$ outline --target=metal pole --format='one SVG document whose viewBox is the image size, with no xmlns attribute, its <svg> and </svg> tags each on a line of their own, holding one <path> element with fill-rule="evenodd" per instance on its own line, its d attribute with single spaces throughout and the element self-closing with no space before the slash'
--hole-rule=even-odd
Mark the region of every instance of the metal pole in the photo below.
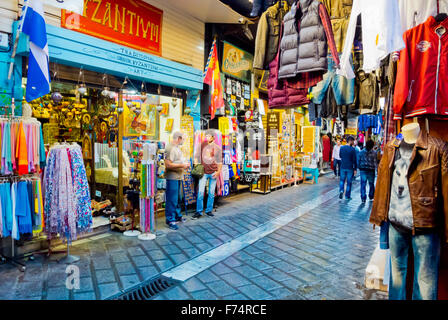
<svg viewBox="0 0 448 320">
<path fill-rule="evenodd" d="M 22 8 L 23 16 L 21 13 L 21 18 L 20 24 L 17 30 L 15 39 L 14 44 L 13 51 L 11 56 L 11 60 L 8 75 L 8 80 L 10 80 L 13 71 L 14 61 L 15 58 L 18 45 L 20 34 L 22 32 L 23 26 L 23 21 L 26 15 L 28 8 L 29 5 L 28 0 L 25 5 L 25 9 Z"/>
</svg>

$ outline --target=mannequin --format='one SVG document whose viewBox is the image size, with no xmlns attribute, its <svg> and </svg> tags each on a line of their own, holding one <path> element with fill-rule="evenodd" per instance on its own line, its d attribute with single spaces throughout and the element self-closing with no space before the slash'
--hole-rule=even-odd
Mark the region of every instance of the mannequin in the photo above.
<svg viewBox="0 0 448 320">
<path fill-rule="evenodd" d="M 389 300 L 406 300 L 406 282 L 409 277 L 413 279 L 412 300 L 437 300 L 437 295 L 441 240 L 448 240 L 448 206 L 447 202 L 448 186 L 448 175 L 443 165 L 448 162 L 448 145 L 440 139 L 431 136 L 425 131 L 421 129 L 418 123 L 411 123 L 402 127 L 402 133 L 384 148 L 384 154 L 378 169 L 378 177 L 377 184 L 382 186 L 376 189 L 371 215 L 369 221 L 374 224 L 382 227 L 382 234 L 387 234 L 391 258 L 391 275 L 389 291 Z M 408 274 L 408 257 L 413 253 L 414 274 Z M 445 238 L 441 235 L 444 230 Z"/>
<path fill-rule="evenodd" d="M 406 125 L 402 127 L 402 133 L 404 141 L 409 144 L 415 144 L 417 140 L 420 133 L 420 127 L 418 122 L 414 122 Z"/>
</svg>

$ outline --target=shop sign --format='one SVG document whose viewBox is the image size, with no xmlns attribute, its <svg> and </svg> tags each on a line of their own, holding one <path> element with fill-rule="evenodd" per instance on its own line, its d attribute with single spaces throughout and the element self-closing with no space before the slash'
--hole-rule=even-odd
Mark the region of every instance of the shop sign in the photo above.
<svg viewBox="0 0 448 320">
<path fill-rule="evenodd" d="M 224 41 L 223 55 L 222 62 L 222 72 L 246 82 L 251 82 L 251 73 L 253 61 L 253 55 L 243 50 L 236 47 L 231 44 Z"/>
<path fill-rule="evenodd" d="M 109 41 L 138 50 L 161 56 L 162 46 L 161 40 L 163 11 L 140 0 L 126 1 L 128 0 L 84 0 L 83 14 L 81 15 L 70 11 L 62 10 L 61 19 L 61 27 L 70 29 Z"/>
</svg>

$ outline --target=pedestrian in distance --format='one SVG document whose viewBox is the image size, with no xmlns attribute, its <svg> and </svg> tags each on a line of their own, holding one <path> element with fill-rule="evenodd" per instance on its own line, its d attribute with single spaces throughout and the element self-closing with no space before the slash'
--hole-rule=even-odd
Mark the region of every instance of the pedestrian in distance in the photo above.
<svg viewBox="0 0 448 320">
<path fill-rule="evenodd" d="M 354 139 L 351 135 L 347 139 L 347 145 L 342 146 L 340 149 L 341 167 L 341 171 L 339 187 L 339 198 L 342 199 L 344 195 L 344 188 L 345 189 L 345 197 L 347 200 L 351 200 L 351 189 L 354 175 L 356 175 L 357 166 L 357 162 L 356 151 L 354 147 Z M 345 187 L 345 183 L 346 185 L 346 190 Z"/>
<path fill-rule="evenodd" d="M 369 200 L 373 201 L 375 189 L 375 181 L 376 171 L 378 163 L 378 155 L 374 148 L 375 144 L 373 140 L 369 140 L 366 142 L 366 146 L 359 154 L 358 163 L 358 167 L 360 172 L 361 180 L 361 190 L 360 188 L 362 202 L 365 203 L 367 198 L 366 192 L 367 182 L 369 185 Z"/>
<path fill-rule="evenodd" d="M 341 145 L 342 142 L 340 138 L 337 138 L 336 143 L 336 144 L 333 148 L 332 158 L 334 169 L 335 178 L 336 177 L 340 177 L 341 165 L 340 151 Z"/>
<path fill-rule="evenodd" d="M 184 141 L 182 132 L 173 132 L 171 144 L 170 142 L 165 151 L 165 163 L 166 169 L 165 176 L 167 184 L 166 185 L 166 204 L 165 209 L 166 223 L 171 230 L 178 230 L 177 222 L 184 222 L 186 219 L 181 215 L 180 196 L 180 191 L 183 174 L 183 170 L 190 168 L 190 163 L 184 159 L 183 154 L 180 148 Z"/>
</svg>

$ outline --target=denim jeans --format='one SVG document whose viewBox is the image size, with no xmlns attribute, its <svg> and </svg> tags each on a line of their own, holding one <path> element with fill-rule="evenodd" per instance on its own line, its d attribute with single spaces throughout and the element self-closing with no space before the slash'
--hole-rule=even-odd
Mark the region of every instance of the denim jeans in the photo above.
<svg viewBox="0 0 448 320">
<path fill-rule="evenodd" d="M 181 197 L 180 196 L 180 192 L 181 180 L 174 180 L 166 179 L 166 204 L 165 209 L 166 223 L 174 222 L 182 217 L 181 211 L 181 207 L 179 202 Z"/>
<path fill-rule="evenodd" d="M 327 56 L 328 64 L 328 72 L 323 75 L 323 80 L 313 87 L 312 92 L 312 102 L 318 105 L 322 104 L 325 98 L 327 91 L 331 88 L 333 91 L 335 100 L 337 105 L 349 105 L 353 103 L 354 99 L 355 79 L 348 79 L 343 76 L 336 74 L 335 64 L 330 54 Z M 349 60 L 352 62 L 352 59 Z"/>
<path fill-rule="evenodd" d="M 346 199 L 349 199 L 351 195 L 351 190 L 354 172 L 354 170 L 352 169 L 341 169 L 340 182 L 339 190 L 341 194 L 342 193 L 344 192 L 345 181 L 347 180 L 347 185 L 346 189 L 345 194 Z"/>
<path fill-rule="evenodd" d="M 213 209 L 214 198 L 216 185 L 217 180 L 212 178 L 213 174 L 204 174 L 204 175 L 199 181 L 198 193 L 197 200 L 197 210 L 196 210 L 198 214 L 202 215 L 204 199 L 205 186 L 208 180 L 209 180 L 208 198 L 207 202 L 207 206 L 205 212 L 207 213 L 211 213 Z"/>
<path fill-rule="evenodd" d="M 391 224 L 389 228 L 389 242 L 391 257 L 391 276 L 389 292 L 389 300 L 406 300 L 406 279 L 409 249 L 412 248 L 414 255 L 414 275 L 412 300 L 437 300 L 439 263 L 440 255 L 440 238 L 437 233 L 433 233 L 417 235 L 412 236 L 412 233 L 403 233 L 399 231 Z"/>
<path fill-rule="evenodd" d="M 361 187 L 360 189 L 361 193 L 361 197 L 362 201 L 367 199 L 366 192 L 367 183 L 368 181 L 369 187 L 369 199 L 373 199 L 374 198 L 375 186 L 375 171 L 361 170 L 360 169 L 361 183 Z"/>
<path fill-rule="evenodd" d="M 342 161 L 337 159 L 334 159 L 334 170 L 335 176 L 340 176 L 341 170 L 341 165 Z"/>
</svg>

